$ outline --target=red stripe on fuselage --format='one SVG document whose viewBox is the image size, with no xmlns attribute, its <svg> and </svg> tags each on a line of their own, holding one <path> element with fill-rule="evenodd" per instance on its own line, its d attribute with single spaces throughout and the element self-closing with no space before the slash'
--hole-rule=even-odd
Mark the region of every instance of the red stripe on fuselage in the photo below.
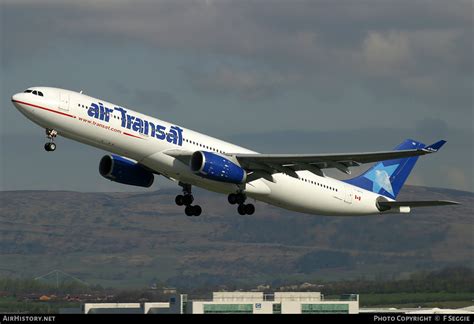
<svg viewBox="0 0 474 324">
<path fill-rule="evenodd" d="M 143 138 L 126 132 L 123 132 L 123 134 L 133 137 L 141 139 L 143 139 Z"/>
<path fill-rule="evenodd" d="M 40 106 L 25 102 L 16 100 L 12 100 L 12 102 L 16 102 L 18 103 L 27 105 L 32 107 L 42 109 L 51 112 L 55 113 L 69 117 L 74 118 L 76 118 L 76 116 L 53 110 L 45 107 Z M 133 137 L 141 139 L 143 139 L 144 138 L 125 132 L 122 133 L 124 134 Z"/>
<path fill-rule="evenodd" d="M 61 112 L 57 111 L 44 107 L 40 106 L 25 102 L 16 100 L 12 100 L 12 102 L 16 102 L 18 103 L 27 105 L 32 107 L 41 109 L 55 113 L 66 116 L 73 118 L 76 118 L 76 116 Z"/>
</svg>

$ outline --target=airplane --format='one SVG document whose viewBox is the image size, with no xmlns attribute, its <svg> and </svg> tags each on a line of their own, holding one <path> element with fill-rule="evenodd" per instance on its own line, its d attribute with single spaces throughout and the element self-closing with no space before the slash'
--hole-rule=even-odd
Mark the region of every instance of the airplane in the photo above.
<svg viewBox="0 0 474 324">
<path fill-rule="evenodd" d="M 161 175 L 177 183 L 182 189 L 182 194 L 176 195 L 175 204 L 185 207 L 186 216 L 199 216 L 203 210 L 198 204 L 194 205 L 193 186 L 228 195 L 228 203 L 238 206 L 237 210 L 240 215 L 253 215 L 256 207 L 246 200 L 250 198 L 289 210 L 308 214 L 338 216 L 376 215 L 390 213 L 409 213 L 411 208 L 459 204 L 453 201 L 396 201 L 397 196 L 417 161 L 419 156 L 437 152 L 447 141 L 441 140 L 429 146 L 415 140 L 407 139 L 391 151 L 332 154 L 262 154 L 132 110 L 79 92 L 50 87 L 31 87 L 22 92 L 14 94 L 11 98 L 13 105 L 26 117 L 44 129 L 48 140 L 44 146 L 46 151 L 51 152 L 56 150 L 55 138 L 59 135 L 112 153 L 102 157 L 99 163 L 99 173 L 106 179 L 123 184 L 150 188 L 156 175 Z M 350 168 L 369 163 L 377 163 L 360 175 L 347 180 L 338 180 L 325 175 L 324 169 L 334 169 L 350 174 Z"/>
</svg>

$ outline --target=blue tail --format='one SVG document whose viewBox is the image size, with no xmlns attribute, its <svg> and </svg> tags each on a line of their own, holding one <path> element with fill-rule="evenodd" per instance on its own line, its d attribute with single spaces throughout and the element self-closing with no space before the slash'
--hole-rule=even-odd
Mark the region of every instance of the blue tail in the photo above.
<svg viewBox="0 0 474 324">
<path fill-rule="evenodd" d="M 418 156 L 414 157 L 383 161 L 378 163 L 361 175 L 351 179 L 345 180 L 345 182 L 356 186 L 385 196 L 396 200 L 396 198 L 418 159 Z M 425 144 L 410 139 L 409 138 L 395 148 L 395 150 L 405 150 L 426 148 Z"/>
</svg>

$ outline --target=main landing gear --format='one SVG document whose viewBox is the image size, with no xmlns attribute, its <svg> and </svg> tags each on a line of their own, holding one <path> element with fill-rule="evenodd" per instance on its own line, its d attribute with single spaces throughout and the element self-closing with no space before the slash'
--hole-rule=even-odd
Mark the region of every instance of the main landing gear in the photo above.
<svg viewBox="0 0 474 324">
<path fill-rule="evenodd" d="M 179 206 L 186 206 L 185 209 L 185 214 L 188 216 L 200 216 L 202 212 L 202 208 L 198 205 L 190 205 L 194 202 L 194 198 L 191 192 L 191 185 L 187 184 L 179 183 L 181 184 L 179 185 L 183 187 L 183 195 L 177 195 L 175 199 L 175 203 Z"/>
<path fill-rule="evenodd" d="M 255 210 L 255 206 L 252 204 L 245 204 L 246 196 L 243 192 L 240 192 L 236 194 L 232 193 L 228 195 L 228 200 L 230 204 L 238 204 L 238 213 L 241 215 L 250 215 L 254 214 Z"/>
<path fill-rule="evenodd" d="M 55 151 L 56 147 L 56 144 L 54 143 L 54 139 L 57 135 L 57 131 L 52 129 L 46 129 L 46 135 L 49 140 L 44 146 L 45 150 L 49 152 L 54 151 Z"/>
</svg>

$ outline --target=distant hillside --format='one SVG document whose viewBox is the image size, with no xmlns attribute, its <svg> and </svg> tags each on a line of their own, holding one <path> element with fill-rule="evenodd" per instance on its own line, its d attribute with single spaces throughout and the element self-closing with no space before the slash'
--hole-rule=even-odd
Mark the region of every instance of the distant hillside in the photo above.
<svg viewBox="0 0 474 324">
<path fill-rule="evenodd" d="M 228 204 L 225 196 L 196 190 L 195 196 L 205 211 L 200 217 L 185 217 L 182 208 L 174 205 L 174 196 L 179 191 L 159 191 L 144 193 L 93 193 L 33 191 L 0 192 L 0 276 L 36 276 L 54 269 L 60 269 L 91 283 L 99 283 L 106 286 L 144 286 L 156 281 L 177 286 L 189 286 L 203 284 L 256 283 L 295 280 L 354 278 L 399 278 L 411 272 L 458 265 L 474 266 L 473 261 L 473 193 L 444 189 L 408 186 L 403 189 L 400 199 L 444 199 L 461 201 L 461 206 L 419 209 L 407 215 L 395 215 L 364 217 L 329 217 L 304 215 L 287 211 L 260 203 L 256 203 L 257 213 L 251 216 L 239 216 L 234 207 Z"/>
</svg>

